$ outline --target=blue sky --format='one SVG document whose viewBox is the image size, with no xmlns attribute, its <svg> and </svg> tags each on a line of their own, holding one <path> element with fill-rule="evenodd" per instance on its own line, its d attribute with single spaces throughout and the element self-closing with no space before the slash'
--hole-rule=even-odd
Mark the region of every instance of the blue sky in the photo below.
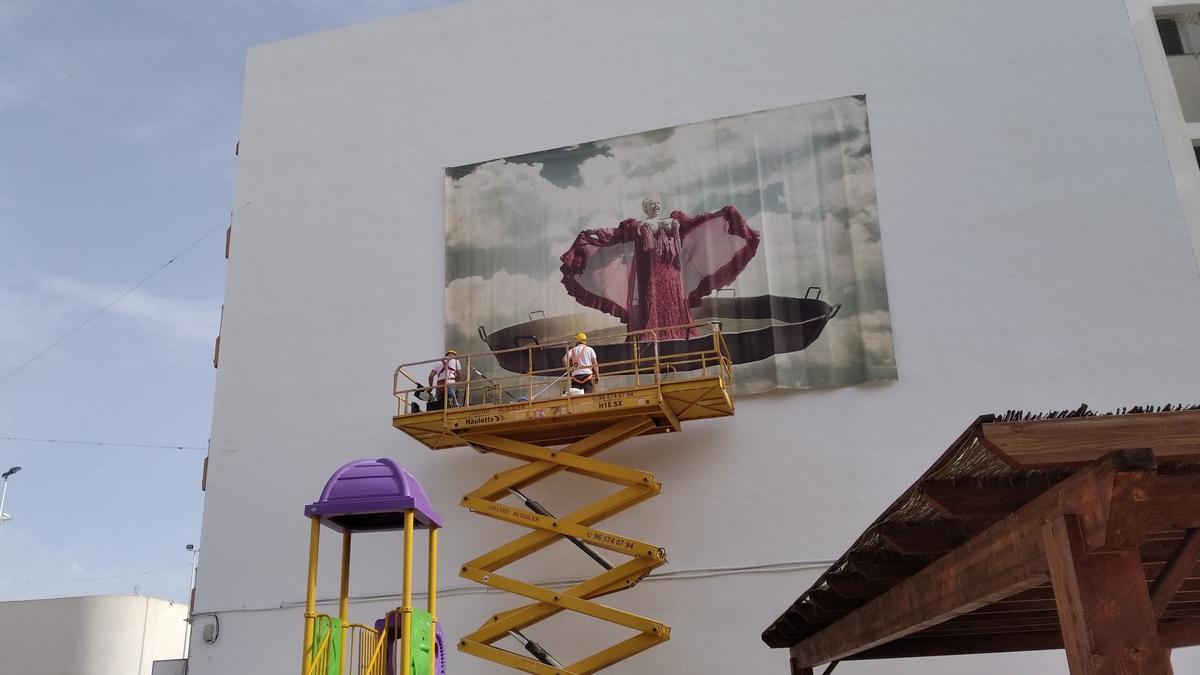
<svg viewBox="0 0 1200 675">
<path fill-rule="evenodd" d="M 213 228 L 215 232 L 75 334 L 0 385 L 0 436 L 204 447 L 208 441 L 214 376 L 211 360 L 224 284 L 223 221 L 231 212 L 245 52 L 249 46 L 449 4 L 451 0 L 292 1 L 0 0 L 0 379 L 11 372 Z M 175 600 L 187 599 L 191 558 L 183 547 L 198 540 L 203 499 L 199 487 L 204 451 L 0 441 L 0 470 L 18 464 L 24 469 L 11 479 L 5 509 L 14 519 L 0 527 L 0 600 L 134 591 Z"/>
</svg>

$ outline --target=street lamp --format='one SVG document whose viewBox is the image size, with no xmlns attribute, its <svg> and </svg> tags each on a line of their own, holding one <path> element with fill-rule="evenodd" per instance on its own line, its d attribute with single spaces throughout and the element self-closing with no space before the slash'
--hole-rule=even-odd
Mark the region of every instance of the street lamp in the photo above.
<svg viewBox="0 0 1200 675">
<path fill-rule="evenodd" d="M 191 580 L 189 591 L 189 595 L 188 616 L 185 625 L 185 635 L 183 655 L 185 659 L 189 657 L 190 649 L 190 641 L 192 625 L 192 600 L 194 600 L 194 595 L 199 548 L 193 544 L 186 544 L 185 550 L 190 551 L 192 555 Z"/>
<path fill-rule="evenodd" d="M 21 466 L 13 466 L 3 473 L 0 476 L 3 480 L 3 487 L 0 491 L 0 523 L 6 522 L 12 518 L 3 511 L 3 507 L 7 490 L 7 484 L 10 477 L 21 470 Z"/>
</svg>

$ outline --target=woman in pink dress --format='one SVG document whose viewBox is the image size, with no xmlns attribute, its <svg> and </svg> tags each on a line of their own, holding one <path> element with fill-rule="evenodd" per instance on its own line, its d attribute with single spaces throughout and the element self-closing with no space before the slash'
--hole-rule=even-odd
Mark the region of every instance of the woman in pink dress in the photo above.
<svg viewBox="0 0 1200 675">
<path fill-rule="evenodd" d="M 581 304 L 617 316 L 633 332 L 652 328 L 655 335 L 646 334 L 641 340 L 689 338 L 695 330 L 684 327 L 693 322 L 691 308 L 699 306 L 703 297 L 733 281 L 755 255 L 761 237 L 732 206 L 690 217 L 677 210 L 668 217 L 660 217 L 661 197 L 651 195 L 642 200 L 645 220 L 626 219 L 616 227 L 581 232 L 569 250 L 561 256 L 562 282 L 571 296 Z"/>
</svg>

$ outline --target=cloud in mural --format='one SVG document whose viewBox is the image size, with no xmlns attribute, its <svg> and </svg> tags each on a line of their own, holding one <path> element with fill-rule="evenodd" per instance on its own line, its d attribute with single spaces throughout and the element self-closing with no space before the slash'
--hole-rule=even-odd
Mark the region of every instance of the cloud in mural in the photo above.
<svg viewBox="0 0 1200 675">
<path fill-rule="evenodd" d="M 480 325 L 490 328 L 522 322 L 528 319 L 529 307 L 554 315 L 576 313 L 580 309 L 568 295 L 556 291 L 557 279 L 535 278 L 522 274 L 513 274 L 502 270 L 488 277 L 475 276 L 451 280 L 447 285 L 445 293 L 447 325 L 464 335 L 473 334 Z M 480 324 L 481 317 L 488 319 Z M 519 298 L 524 302 L 513 302 Z"/>
</svg>

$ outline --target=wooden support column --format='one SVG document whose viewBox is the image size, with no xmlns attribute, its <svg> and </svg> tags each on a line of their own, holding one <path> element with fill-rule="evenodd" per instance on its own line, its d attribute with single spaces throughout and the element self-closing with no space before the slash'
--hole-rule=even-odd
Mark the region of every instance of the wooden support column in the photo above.
<svg viewBox="0 0 1200 675">
<path fill-rule="evenodd" d="M 1171 675 L 1170 652 L 1159 635 L 1137 548 L 1088 554 L 1080 519 L 1073 515 L 1064 515 L 1047 522 L 1043 530 L 1043 541 L 1071 675 Z"/>
<path fill-rule="evenodd" d="M 796 658 L 792 657 L 790 660 L 790 675 L 814 675 L 814 672 L 812 668 L 804 667 L 800 666 Z"/>
</svg>

